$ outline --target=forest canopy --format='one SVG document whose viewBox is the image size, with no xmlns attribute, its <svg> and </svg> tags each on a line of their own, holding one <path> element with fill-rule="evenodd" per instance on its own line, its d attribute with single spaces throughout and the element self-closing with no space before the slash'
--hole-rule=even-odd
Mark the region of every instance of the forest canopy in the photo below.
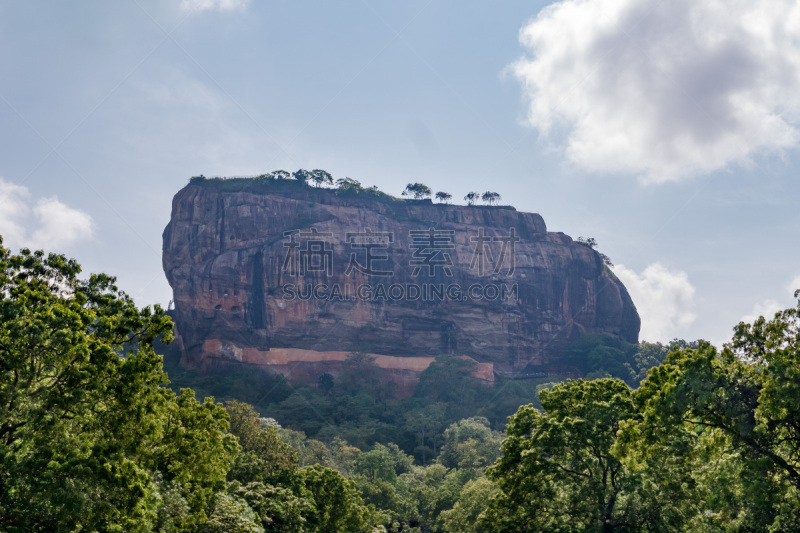
<svg viewBox="0 0 800 533">
<path fill-rule="evenodd" d="M 559 382 L 503 383 L 511 392 L 489 410 L 477 407 L 484 399 L 463 360 L 443 357 L 429 367 L 409 403 L 399 403 L 369 379 L 369 360 L 355 359 L 344 379 L 320 379 L 313 394 L 278 380 L 271 384 L 284 400 L 255 407 L 234 398 L 197 400 L 192 389 L 172 390 L 158 352 L 172 337 L 172 322 L 160 306 L 140 308 L 105 274 L 81 276 L 80 264 L 63 256 L 26 250 L 14 255 L 0 245 L 0 530 L 12 532 L 110 531 L 207 532 L 336 532 L 731 531 L 798 531 L 800 522 L 800 305 L 734 328 L 733 338 L 721 350 L 704 341 L 627 347 L 602 339 L 587 339 L 565 355 L 583 363 L 588 378 Z M 302 417 L 326 405 L 330 406 L 311 436 L 297 427 L 314 427 Z M 207 378 L 176 372 L 178 376 L 208 386 Z M 502 412 L 514 413 L 505 425 L 499 419 Z M 245 388 L 234 391 L 244 397 L 252 393 Z"/>
</svg>

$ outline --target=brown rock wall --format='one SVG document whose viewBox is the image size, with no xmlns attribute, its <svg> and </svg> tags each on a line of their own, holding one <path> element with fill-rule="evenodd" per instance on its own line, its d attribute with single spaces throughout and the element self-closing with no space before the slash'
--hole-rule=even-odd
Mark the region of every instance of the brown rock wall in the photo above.
<svg viewBox="0 0 800 533">
<path fill-rule="evenodd" d="M 275 190 L 245 186 L 229 191 L 210 184 L 190 184 L 174 196 L 172 217 L 164 233 L 163 265 L 174 294 L 176 325 L 184 343 L 186 365 L 202 365 L 207 358 L 236 356 L 249 363 L 280 366 L 312 356 L 314 364 L 334 364 L 353 351 L 377 354 L 382 368 L 416 372 L 441 353 L 466 356 L 504 372 L 556 364 L 555 355 L 583 333 L 605 333 L 637 342 L 640 321 L 626 289 L 604 265 L 596 252 L 563 234 L 548 232 L 541 215 L 502 208 L 436 205 L 426 201 L 391 201 L 285 184 Z M 347 270 L 352 260 L 365 269 L 368 243 L 374 258 L 371 271 Z M 438 294 L 438 290 L 456 286 L 462 292 Z M 414 299 L 414 287 L 427 294 Z M 492 299 L 493 286 L 501 296 Z"/>
</svg>

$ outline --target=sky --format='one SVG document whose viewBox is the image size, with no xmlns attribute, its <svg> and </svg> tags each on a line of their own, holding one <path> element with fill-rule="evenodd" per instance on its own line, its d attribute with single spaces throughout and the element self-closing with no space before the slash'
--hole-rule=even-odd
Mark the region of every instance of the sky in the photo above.
<svg viewBox="0 0 800 533">
<path fill-rule="evenodd" d="M 460 198 L 469 191 L 492 189 L 519 210 L 541 213 L 550 231 L 595 238 L 631 294 L 642 318 L 642 340 L 706 339 L 718 344 L 729 340 L 734 324 L 794 305 L 793 291 L 800 288 L 800 129 L 800 3 L 778 0 L 563 0 L 559 2 L 410 0 L 402 2 L 195 0 L 44 1 L 20 2 L 0 0 L 0 234 L 12 251 L 26 245 L 76 257 L 86 272 L 109 272 L 139 305 L 167 304 L 172 294 L 161 267 L 161 233 L 169 220 L 172 196 L 194 175 L 250 176 L 278 169 L 319 168 L 398 195 L 407 183 L 419 181 Z"/>
</svg>

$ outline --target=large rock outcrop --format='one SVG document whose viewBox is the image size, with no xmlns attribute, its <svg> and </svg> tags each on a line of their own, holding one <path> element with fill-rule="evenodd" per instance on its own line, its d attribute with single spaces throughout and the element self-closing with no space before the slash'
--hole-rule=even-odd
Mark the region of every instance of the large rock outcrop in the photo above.
<svg viewBox="0 0 800 533">
<path fill-rule="evenodd" d="M 558 353 L 583 334 L 606 334 L 637 342 L 640 320 L 627 291 L 594 250 L 561 233 L 548 232 L 541 216 L 504 207 L 440 205 L 429 201 L 397 200 L 369 189 L 356 193 L 312 188 L 291 180 L 194 180 L 174 196 L 171 219 L 163 234 L 163 267 L 174 293 L 174 319 L 184 346 L 184 364 L 204 366 L 218 359 L 270 366 L 279 371 L 301 367 L 305 377 L 336 368 L 350 351 L 376 354 L 379 366 L 397 371 L 419 372 L 438 354 L 468 356 L 480 363 L 484 378 L 491 379 L 492 371 L 506 374 L 559 367 Z"/>
</svg>

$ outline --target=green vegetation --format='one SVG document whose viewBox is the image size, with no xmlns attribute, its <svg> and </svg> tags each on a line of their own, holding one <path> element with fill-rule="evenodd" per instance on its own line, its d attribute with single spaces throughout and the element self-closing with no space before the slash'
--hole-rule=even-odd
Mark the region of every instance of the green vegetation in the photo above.
<svg viewBox="0 0 800 533">
<path fill-rule="evenodd" d="M 446 192 L 440 191 L 435 194 L 436 199 L 441 203 L 446 204 L 448 204 L 451 199 L 452 199 L 452 195 Z"/>
<path fill-rule="evenodd" d="M 189 183 L 196 186 L 213 187 L 223 191 L 236 192 L 303 194 L 304 198 L 313 200 L 333 192 L 341 196 L 370 198 L 385 202 L 398 202 L 402 200 L 381 191 L 375 186 L 365 187 L 357 180 L 348 177 L 335 179 L 326 171 L 319 169 L 309 171 L 301 169 L 292 173 L 281 170 L 255 176 L 225 177 L 206 177 L 202 175 L 190 178 Z M 400 196 L 409 196 L 416 200 L 430 198 L 433 193 L 429 187 L 421 183 L 409 183 Z M 472 191 L 464 198 L 469 206 L 474 206 L 481 199 L 489 205 L 494 205 L 502 198 L 496 192 L 487 192 L 482 195 Z M 446 192 L 440 191 L 435 194 L 435 198 L 442 204 L 448 205 L 453 196 Z"/>
<path fill-rule="evenodd" d="M 606 338 L 588 338 L 564 354 L 574 368 L 594 374 L 594 379 L 501 382 L 499 391 L 470 379 L 471 362 L 442 356 L 424 372 L 411 398 L 397 399 L 367 355 L 352 354 L 339 378 L 320 377 L 316 387 L 293 388 L 281 378 L 232 373 L 217 379 L 175 370 L 177 381 L 194 381 L 200 390 L 217 388 L 242 397 L 198 401 L 191 389 L 171 390 L 157 353 L 171 337 L 171 321 L 158 306 L 140 309 L 105 274 L 79 279 L 80 265 L 62 256 L 24 250 L 14 256 L 0 245 L 0 530 L 11 532 L 133 531 L 150 532 L 515 532 L 798 531 L 800 522 L 800 305 L 737 327 L 732 340 L 721 351 L 704 341 L 628 346 Z M 504 427 L 501 413 L 516 411 Z"/>
<path fill-rule="evenodd" d="M 486 204 L 493 205 L 498 202 L 502 198 L 499 194 L 495 192 L 488 191 L 481 194 L 481 198 Z"/>
<path fill-rule="evenodd" d="M 533 402 L 538 405 L 537 386 L 547 382 L 561 380 L 558 376 L 531 380 L 503 381 L 491 386 L 470 377 L 474 363 L 456 357 L 442 356 L 422 373 L 419 382 L 409 397 L 399 396 L 398 386 L 381 380 L 380 371 L 366 358 L 356 355 L 336 378 L 323 373 L 314 385 L 289 384 L 282 377 L 256 372 L 249 368 L 235 368 L 220 375 L 204 376 L 180 366 L 177 351 L 169 347 L 165 347 L 165 367 L 171 379 L 173 389 L 192 388 L 201 397 L 212 396 L 221 401 L 237 400 L 249 403 L 258 411 L 279 421 L 284 427 L 303 432 L 311 438 L 330 443 L 338 437 L 361 449 L 368 449 L 376 443 L 394 443 L 422 464 L 429 464 L 442 449 L 444 429 L 461 419 L 477 416 L 484 417 L 491 428 L 501 431 L 507 419 L 520 405 Z"/>
<path fill-rule="evenodd" d="M 419 200 L 428 198 L 432 195 L 432 190 L 427 186 L 421 183 L 414 183 L 412 184 L 408 184 L 405 189 L 402 193 L 402 196 L 413 196 L 414 200 Z"/>
<path fill-rule="evenodd" d="M 476 202 L 480 199 L 480 194 L 476 192 L 470 192 L 465 195 L 464 199 L 467 203 L 468 206 L 474 206 Z"/>
<path fill-rule="evenodd" d="M 591 237 L 585 238 L 579 236 L 576 241 L 577 243 L 588 247 L 596 251 L 602 260 L 605 265 L 610 267 L 614 265 L 613 264 L 609 257 L 605 254 L 596 250 L 597 246 L 597 242 L 595 238 Z"/>
</svg>

